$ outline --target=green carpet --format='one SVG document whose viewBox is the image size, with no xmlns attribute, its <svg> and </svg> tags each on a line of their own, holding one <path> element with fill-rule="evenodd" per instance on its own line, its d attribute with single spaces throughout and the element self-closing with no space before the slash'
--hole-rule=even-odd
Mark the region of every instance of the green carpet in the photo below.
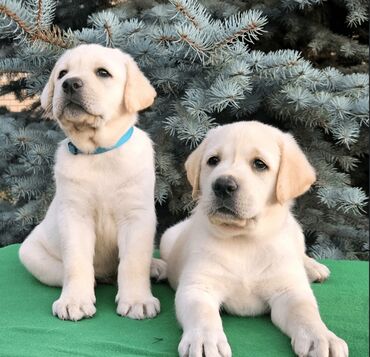
<svg viewBox="0 0 370 357">
<path fill-rule="evenodd" d="M 161 314 L 153 320 L 136 321 L 120 317 L 115 312 L 115 299 L 116 288 L 112 286 L 98 286 L 96 290 L 97 312 L 93 318 L 76 322 L 62 321 L 51 315 L 51 304 L 59 297 L 60 289 L 44 286 L 32 277 L 19 262 L 17 254 L 19 246 L 15 245 L 0 249 L 0 356 L 32 357 L 85 356 L 177 356 L 177 347 L 181 333 L 174 314 L 173 291 L 164 283 L 153 285 L 153 293 L 161 301 Z M 348 342 L 351 357 L 367 357 L 369 344 L 368 337 L 368 262 L 324 261 L 332 271 L 331 277 L 326 283 L 313 285 L 323 319 L 330 329 Z M 235 357 L 285 357 L 293 356 L 290 345 L 290 340 L 274 327 L 267 316 L 255 318 L 242 318 L 223 315 L 224 327 Z"/>
</svg>

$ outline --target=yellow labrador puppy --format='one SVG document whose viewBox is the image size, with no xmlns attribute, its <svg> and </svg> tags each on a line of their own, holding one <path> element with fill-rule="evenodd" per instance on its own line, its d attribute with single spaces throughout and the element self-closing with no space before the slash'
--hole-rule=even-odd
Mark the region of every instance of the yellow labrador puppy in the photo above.
<svg viewBox="0 0 370 357">
<path fill-rule="evenodd" d="M 231 350 L 223 330 L 219 311 L 221 307 L 233 315 L 252 316 L 271 311 L 272 321 L 291 338 L 294 351 L 298 356 L 335 357 L 349 356 L 346 343 L 327 328 L 321 319 L 315 298 L 309 284 L 309 280 L 324 280 L 329 274 L 328 269 L 305 255 L 305 247 L 302 229 L 291 212 L 292 200 L 306 192 L 315 180 L 315 172 L 291 135 L 285 134 L 273 127 L 256 122 L 240 122 L 212 129 L 202 143 L 189 157 L 186 163 L 187 174 L 195 196 L 199 196 L 199 202 L 191 217 L 167 230 L 161 240 L 161 256 L 167 263 L 168 278 L 172 287 L 177 289 L 175 301 L 177 316 L 183 328 L 183 334 L 179 347 L 179 356 L 202 357 L 231 356 Z"/>
<path fill-rule="evenodd" d="M 105 279 L 118 273 L 117 313 L 134 319 L 153 318 L 159 311 L 159 302 L 151 293 L 149 276 L 156 222 L 154 202 L 154 191 L 155 175 L 152 143 L 146 133 L 134 126 L 137 120 L 137 112 L 151 105 L 157 94 L 131 57 L 116 49 L 111 49 L 96 45 L 82 45 L 65 52 L 57 62 L 41 95 L 41 106 L 56 119 L 68 138 L 61 142 L 57 151 L 55 169 L 56 193 L 44 219 L 33 231 L 21 246 L 19 254 L 23 264 L 36 278 L 47 285 L 63 287 L 60 298 L 52 305 L 53 314 L 61 319 L 78 320 L 95 314 L 94 278 Z"/>
</svg>

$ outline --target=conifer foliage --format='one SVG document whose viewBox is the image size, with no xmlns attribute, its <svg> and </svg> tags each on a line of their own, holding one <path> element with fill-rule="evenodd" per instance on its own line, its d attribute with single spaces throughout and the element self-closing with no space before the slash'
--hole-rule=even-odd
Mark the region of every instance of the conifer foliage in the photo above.
<svg viewBox="0 0 370 357">
<path fill-rule="evenodd" d="M 156 197 L 158 205 L 166 205 L 173 214 L 189 211 L 193 205 L 183 166 L 186 157 L 200 142 L 210 128 L 216 125 L 235 121 L 257 119 L 292 132 L 303 147 L 317 171 L 318 180 L 313 189 L 297 203 L 296 211 L 305 228 L 311 254 L 317 257 L 367 259 L 368 246 L 367 221 L 364 215 L 367 197 L 363 188 L 354 186 L 354 174 L 368 151 L 366 133 L 369 122 L 368 105 L 368 75 L 364 73 L 345 74 L 333 67 L 318 68 L 294 49 L 267 51 L 256 50 L 256 46 L 271 38 L 271 31 L 284 13 L 286 27 L 294 28 L 294 19 L 300 18 L 306 7 L 324 6 L 318 1 L 302 1 L 284 0 L 277 6 L 266 1 L 254 4 L 250 2 L 209 0 L 202 2 L 194 0 L 171 0 L 167 2 L 152 2 L 140 7 L 137 3 L 130 1 L 90 15 L 87 27 L 74 31 L 53 26 L 56 4 L 54 0 L 28 1 L 0 0 L 0 27 L 2 36 L 13 40 L 14 56 L 0 59 L 0 70 L 7 73 L 26 72 L 28 76 L 19 84 L 24 89 L 23 96 L 32 96 L 40 93 L 57 58 L 66 49 L 82 43 L 99 43 L 105 46 L 119 48 L 131 54 L 156 88 L 158 97 L 153 107 L 141 114 L 140 124 L 151 136 L 155 143 L 157 180 Z M 44 190 L 51 190 L 50 185 L 42 186 L 47 178 L 25 180 L 19 173 L 19 161 L 13 156 L 5 173 L 13 202 L 16 198 L 43 200 Z M 14 120 L 2 118 L 0 131 L 8 130 L 8 147 L 11 153 L 21 148 L 17 155 L 24 158 L 34 155 L 32 145 L 19 146 L 9 131 L 29 130 Z M 359 26 L 365 21 L 363 0 L 349 1 L 345 3 L 348 9 L 347 26 Z M 342 53 L 364 60 L 369 48 L 357 43 L 342 40 Z M 50 169 L 52 147 L 42 153 L 39 165 L 46 172 Z M 21 231 L 26 232 L 43 210 L 32 211 L 32 206 L 25 216 L 30 217 Z M 29 131 L 29 136 L 51 135 L 51 131 L 40 124 L 40 131 Z M 54 145 L 57 134 L 53 130 L 52 140 L 45 139 L 42 145 Z M 6 211 L 11 203 L 7 203 L 5 209 L 10 220 L 14 220 L 14 211 Z M 8 235 L 0 244 L 6 244 L 12 238 Z M 310 44 L 314 48 L 316 37 L 312 36 Z M 7 86 L 1 93 L 13 90 Z M 28 190 L 32 193 L 20 195 Z M 22 187 L 17 194 L 16 187 Z"/>
<path fill-rule="evenodd" d="M 4 114 L 0 118 L 0 238 L 0 246 L 22 241 L 32 228 L 41 221 L 54 194 L 53 173 L 54 153 L 58 143 L 64 137 L 53 122 L 27 122 L 21 117 L 15 118 Z"/>
</svg>

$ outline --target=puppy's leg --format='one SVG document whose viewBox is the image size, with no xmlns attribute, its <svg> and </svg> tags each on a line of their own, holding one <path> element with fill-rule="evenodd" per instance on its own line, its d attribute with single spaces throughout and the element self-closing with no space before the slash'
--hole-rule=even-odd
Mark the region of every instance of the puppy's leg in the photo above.
<svg viewBox="0 0 370 357">
<path fill-rule="evenodd" d="M 59 223 L 59 228 L 61 244 L 64 274 L 63 279 L 63 286 L 61 295 L 59 299 L 55 301 L 52 308 L 53 314 L 64 320 L 79 320 L 85 317 L 90 317 L 94 315 L 96 311 L 95 305 L 93 260 L 95 245 L 94 221 L 87 215 L 82 215 L 83 210 L 74 210 L 70 208 L 62 210 L 62 219 Z"/>
<path fill-rule="evenodd" d="M 328 329 L 321 319 L 316 301 L 308 285 L 303 288 L 294 288 L 278 294 L 270 300 L 271 312 L 272 321 L 284 332 L 291 337 L 292 345 L 294 352 L 301 357 L 311 356 L 320 357 L 348 357 L 348 347 L 345 341 L 341 339 Z"/>
<path fill-rule="evenodd" d="M 150 285 L 150 268 L 151 264 L 156 221 L 154 209 L 152 210 L 143 210 L 137 211 L 128 219 L 122 221 L 118 228 L 118 238 L 119 256 L 120 260 L 118 270 L 118 292 L 116 297 L 117 307 L 117 313 L 122 316 L 126 316 L 135 319 L 154 318 L 160 310 L 160 305 L 159 300 L 152 296 Z"/>
<path fill-rule="evenodd" d="M 151 262 L 150 271 L 150 277 L 156 279 L 158 282 L 167 278 L 167 264 L 164 260 L 155 258 L 153 258 Z"/>
<path fill-rule="evenodd" d="M 219 311 L 220 304 L 217 298 L 204 285 L 201 290 L 197 287 L 189 287 L 180 285 L 176 293 L 176 297 L 175 301 L 177 317 L 183 328 L 183 333 L 181 341 L 178 348 L 179 356 L 183 357 L 187 356 L 196 357 L 231 357 L 232 353 L 226 337 L 223 331 L 222 323 Z"/>
<path fill-rule="evenodd" d="M 63 268 L 62 261 L 48 251 L 44 243 L 46 234 L 42 223 L 37 226 L 21 245 L 19 252 L 19 258 L 28 271 L 34 275 L 38 280 L 47 285 L 61 287 L 63 283 Z"/>
<path fill-rule="evenodd" d="M 311 258 L 306 255 L 304 255 L 304 266 L 308 277 L 310 282 L 323 282 L 328 278 L 330 274 L 330 270 L 324 265 Z"/>
<path fill-rule="evenodd" d="M 162 236 L 160 242 L 160 255 L 162 260 L 168 261 L 169 257 L 171 254 L 172 249 L 174 246 L 181 232 L 183 232 L 189 220 L 187 219 L 167 229 Z"/>
</svg>

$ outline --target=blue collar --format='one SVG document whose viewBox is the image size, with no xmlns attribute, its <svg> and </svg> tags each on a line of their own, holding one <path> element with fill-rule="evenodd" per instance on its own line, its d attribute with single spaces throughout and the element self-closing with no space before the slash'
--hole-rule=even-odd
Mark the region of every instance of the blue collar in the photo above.
<svg viewBox="0 0 370 357">
<path fill-rule="evenodd" d="M 131 137 L 133 133 L 134 129 L 134 127 L 130 127 L 117 142 L 116 144 L 112 146 L 107 148 L 101 147 L 99 147 L 93 152 L 89 155 L 101 154 L 112 150 L 118 148 L 128 141 Z M 87 154 L 77 148 L 70 140 L 68 143 L 68 148 L 71 154 L 75 155 L 82 154 Z"/>
</svg>

